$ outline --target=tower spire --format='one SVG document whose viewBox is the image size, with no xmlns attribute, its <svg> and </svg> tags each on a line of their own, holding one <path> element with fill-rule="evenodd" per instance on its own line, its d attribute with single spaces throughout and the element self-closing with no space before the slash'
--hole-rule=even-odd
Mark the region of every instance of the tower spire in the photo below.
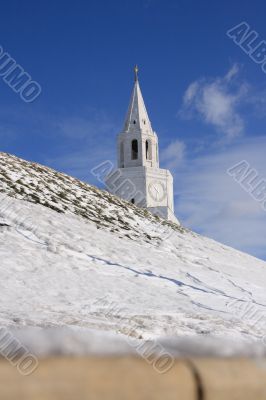
<svg viewBox="0 0 266 400">
<path fill-rule="evenodd" d="M 136 64 L 134 68 L 134 73 L 135 79 L 133 91 L 131 97 L 129 106 L 125 121 L 124 130 L 125 132 L 134 131 L 141 131 L 147 133 L 153 134 L 153 131 L 151 125 L 141 92 L 138 79 L 138 70 L 139 70 Z"/>
</svg>

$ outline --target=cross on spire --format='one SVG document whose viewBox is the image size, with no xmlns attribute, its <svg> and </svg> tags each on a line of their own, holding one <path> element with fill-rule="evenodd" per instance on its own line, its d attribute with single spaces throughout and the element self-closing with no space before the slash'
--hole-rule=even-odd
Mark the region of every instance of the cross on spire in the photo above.
<svg viewBox="0 0 266 400">
<path fill-rule="evenodd" d="M 136 64 L 134 68 L 135 77 L 135 81 L 138 81 L 138 67 Z"/>
</svg>

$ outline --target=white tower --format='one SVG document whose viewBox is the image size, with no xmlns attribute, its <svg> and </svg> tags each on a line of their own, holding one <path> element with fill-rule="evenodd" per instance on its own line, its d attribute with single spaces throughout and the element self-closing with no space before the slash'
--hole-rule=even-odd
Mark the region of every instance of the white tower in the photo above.
<svg viewBox="0 0 266 400">
<path fill-rule="evenodd" d="M 140 89 L 138 78 L 138 69 L 136 65 L 135 70 L 135 82 L 123 130 L 118 136 L 117 142 L 118 168 L 106 177 L 106 185 L 112 193 L 141 207 L 145 207 L 154 214 L 171 221 L 178 223 L 178 221 L 174 215 L 173 188 L 173 179 L 170 171 L 159 168 L 158 138 L 151 125 Z"/>
</svg>

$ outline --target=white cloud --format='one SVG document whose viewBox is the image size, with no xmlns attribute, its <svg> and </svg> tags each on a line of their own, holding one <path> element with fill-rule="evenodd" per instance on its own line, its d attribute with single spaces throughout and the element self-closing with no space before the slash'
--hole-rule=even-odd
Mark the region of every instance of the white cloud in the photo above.
<svg viewBox="0 0 266 400">
<path fill-rule="evenodd" d="M 184 96 L 183 100 L 185 105 L 190 105 L 193 100 L 195 97 L 200 87 L 199 82 L 195 81 L 196 82 L 191 83 L 187 89 L 184 95 Z"/>
<path fill-rule="evenodd" d="M 234 64 L 230 69 L 227 74 L 226 73 L 224 80 L 225 78 L 225 81 L 229 82 L 231 81 L 233 77 L 237 76 L 239 72 L 239 66 L 236 64 Z"/>
<path fill-rule="evenodd" d="M 177 169 L 175 168 L 180 165 L 184 158 L 185 148 L 185 144 L 181 141 L 177 140 L 169 144 L 165 149 L 163 149 L 160 155 L 160 160 L 164 165 L 167 169 L 173 170 Z"/>
<path fill-rule="evenodd" d="M 179 169 L 175 177 L 176 199 L 176 214 L 185 225 L 203 234 L 236 248 L 266 259 L 265 239 L 266 235 L 266 213 L 257 201 L 226 173 L 227 169 L 245 159 L 254 168 L 258 171 L 260 179 L 266 179 L 266 166 L 265 162 L 266 142 L 266 137 L 256 137 L 237 140 L 233 146 L 223 148 L 211 155 L 205 155 L 186 162 L 184 167 Z"/>
<path fill-rule="evenodd" d="M 199 116 L 204 122 L 213 126 L 219 131 L 223 133 L 229 138 L 235 137 L 243 133 L 245 125 L 244 121 L 239 112 L 238 108 L 245 99 L 247 92 L 247 85 L 244 83 L 239 84 L 237 81 L 237 77 L 239 72 L 239 68 L 235 63 L 224 77 L 213 79 L 200 79 L 190 84 L 185 93 L 183 99 L 183 104 L 180 115 L 190 118 L 195 115 Z"/>
</svg>

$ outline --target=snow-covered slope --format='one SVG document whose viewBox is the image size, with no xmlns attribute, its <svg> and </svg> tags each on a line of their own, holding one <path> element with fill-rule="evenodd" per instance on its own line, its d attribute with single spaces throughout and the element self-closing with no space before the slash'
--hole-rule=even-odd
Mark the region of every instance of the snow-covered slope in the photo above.
<svg viewBox="0 0 266 400">
<path fill-rule="evenodd" d="M 105 191 L 100 190 L 95 187 L 41 165 L 28 162 L 8 154 L 0 153 L 0 193 L 4 193 L 15 198 L 24 200 L 47 207 L 60 213 L 69 213 L 78 215 L 94 223 L 98 228 L 107 231 L 116 232 L 121 237 L 125 236 L 134 240 L 146 241 L 148 242 L 156 240 L 160 241 L 174 230 L 184 231 L 180 226 L 163 220 L 153 215 L 145 209 L 139 208 L 112 195 Z"/>
<path fill-rule="evenodd" d="M 225 246 L 175 225 L 164 223 L 150 214 L 93 187 L 39 165 L 28 163 L 6 154 L 0 154 L 0 167 L 1 192 L 0 199 L 0 240 L 1 274 L 0 287 L 1 293 L 0 326 L 75 326 L 113 331 L 145 338 L 166 335 L 201 335 L 262 338 L 266 331 L 263 318 L 266 314 L 266 263 L 255 258 Z"/>
</svg>

